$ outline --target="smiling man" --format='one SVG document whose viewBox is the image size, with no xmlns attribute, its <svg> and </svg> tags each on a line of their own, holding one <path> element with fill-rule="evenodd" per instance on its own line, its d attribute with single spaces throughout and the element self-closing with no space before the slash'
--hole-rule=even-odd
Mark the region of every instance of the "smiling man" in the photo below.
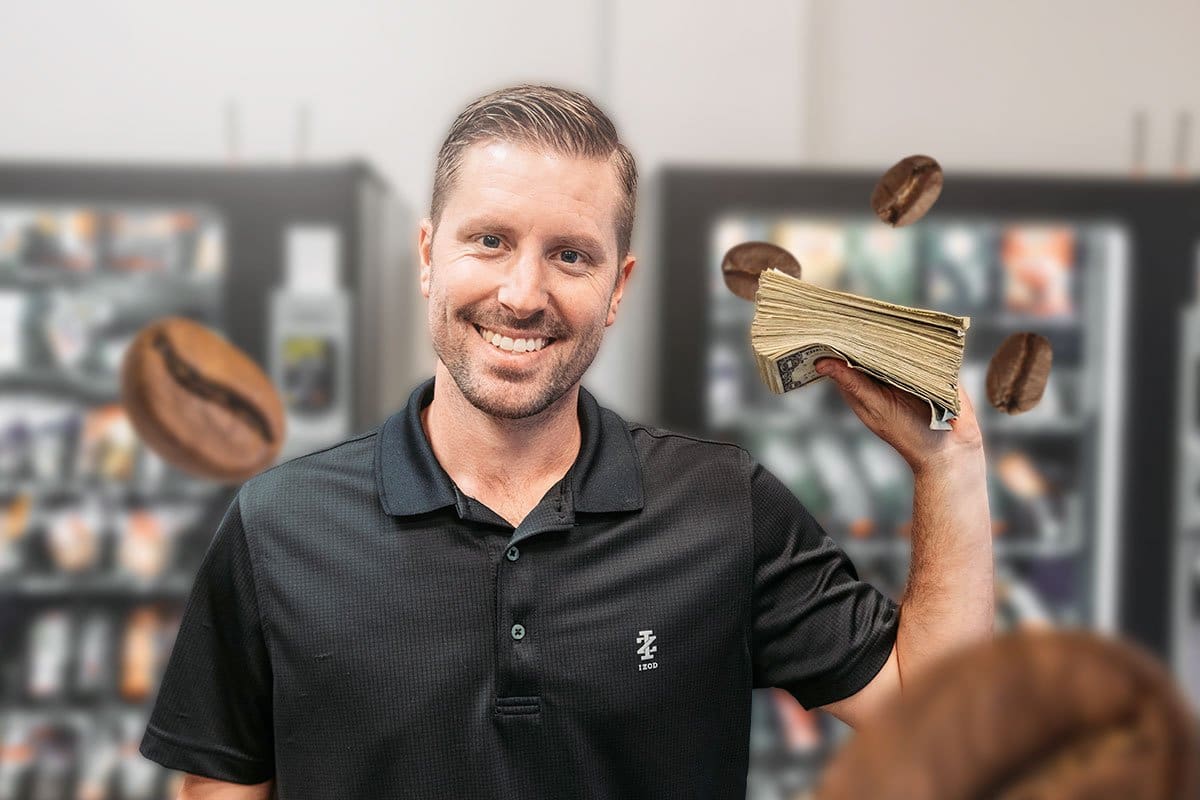
<svg viewBox="0 0 1200 800">
<path fill-rule="evenodd" d="M 419 230 L 420 284 L 437 359 L 436 370 L 384 424 L 332 446 L 278 465 L 245 482 L 224 515 L 196 579 L 143 741 L 143 755 L 188 773 L 183 798 L 656 798 L 744 798 L 752 688 L 776 686 L 855 725 L 867 720 L 916 670 L 992 629 L 992 563 L 982 442 L 968 397 L 950 432 L 929 431 L 925 404 L 834 361 L 821 363 L 862 422 L 905 457 L 915 477 L 912 574 L 901 605 L 859 579 L 852 564 L 790 491 L 743 448 L 628 421 L 602 406 L 580 383 L 617 311 L 636 262 L 629 250 L 638 177 L 633 159 L 607 117 L 582 94 L 544 86 L 518 86 L 484 96 L 460 113 L 439 153 L 430 212 Z"/>
</svg>

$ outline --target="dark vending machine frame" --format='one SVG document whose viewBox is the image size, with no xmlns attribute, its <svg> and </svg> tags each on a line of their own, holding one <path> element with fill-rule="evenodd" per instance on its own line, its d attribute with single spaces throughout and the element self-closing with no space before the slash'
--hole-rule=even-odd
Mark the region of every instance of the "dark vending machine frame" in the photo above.
<svg viewBox="0 0 1200 800">
<path fill-rule="evenodd" d="M 927 219 L 970 216 L 994 220 L 1056 218 L 1111 220 L 1124 226 L 1130 234 L 1126 334 L 1125 417 L 1118 422 L 1125 462 L 1119 469 L 1121 501 L 1118 630 L 1166 660 L 1169 651 L 1171 554 L 1173 537 L 1176 402 L 1179 395 L 1177 319 L 1193 292 L 1192 266 L 1200 233 L 1200 182 L 1173 180 L 1137 180 L 1088 176 L 987 173 L 952 173 Z M 709 234 L 720 217 L 729 213 L 870 214 L 869 196 L 882 171 L 752 168 L 711 168 L 676 166 L 662 171 L 659 189 L 659 249 L 664 267 L 663 287 L 671 301 L 662 303 L 658 416 L 667 426 L 701 435 L 708 434 L 704 416 L 705 347 L 708 292 Z"/>
<path fill-rule="evenodd" d="M 380 250 L 393 222 L 388 210 L 390 190 L 382 176 L 365 162 L 351 161 L 340 163 L 272 166 L 206 165 L 198 166 L 0 162 L 0 200 L 74 204 L 136 204 L 172 206 L 199 205 L 220 213 L 225 233 L 226 259 L 222 304 L 226 336 L 266 368 L 269 336 L 267 310 L 269 292 L 284 281 L 285 247 L 283 231 L 290 224 L 317 221 L 342 231 L 341 284 L 357 301 L 351 351 L 351 433 L 376 424 L 398 400 L 397 388 L 381 383 L 397 374 L 376 369 L 381 341 L 379 300 L 386 292 L 375 284 L 386 276 L 378 263 L 387 255 Z"/>
</svg>

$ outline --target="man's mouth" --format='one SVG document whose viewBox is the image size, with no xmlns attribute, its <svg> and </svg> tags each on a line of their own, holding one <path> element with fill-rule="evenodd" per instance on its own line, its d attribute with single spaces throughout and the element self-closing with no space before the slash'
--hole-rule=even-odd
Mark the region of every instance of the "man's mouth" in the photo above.
<svg viewBox="0 0 1200 800">
<path fill-rule="evenodd" d="M 483 339 L 497 349 L 515 355 L 538 352 L 546 348 L 556 340 L 552 337 L 540 336 L 525 334 L 515 338 L 512 335 L 494 331 L 473 324 L 473 326 Z"/>
</svg>

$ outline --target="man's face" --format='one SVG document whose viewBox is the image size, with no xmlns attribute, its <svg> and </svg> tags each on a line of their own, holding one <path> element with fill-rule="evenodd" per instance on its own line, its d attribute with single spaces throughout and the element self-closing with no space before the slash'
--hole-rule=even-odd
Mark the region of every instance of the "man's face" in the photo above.
<svg viewBox="0 0 1200 800">
<path fill-rule="evenodd" d="M 482 142 L 467 148 L 434 236 L 430 219 L 423 220 L 420 227 L 421 291 L 428 300 L 428 317 L 434 349 L 464 396 L 478 409 L 496 417 L 515 419 L 535 415 L 553 404 L 578 382 L 596 356 L 606 327 L 613 324 L 625 283 L 636 261 L 632 255 L 617 263 L 616 217 L 622 198 L 615 167 L 606 162 L 545 153 L 505 142 Z M 483 330 L 512 340 L 525 339 L 527 351 L 519 353 L 484 339 Z M 536 338 L 548 341 L 540 349 L 530 351 Z"/>
</svg>

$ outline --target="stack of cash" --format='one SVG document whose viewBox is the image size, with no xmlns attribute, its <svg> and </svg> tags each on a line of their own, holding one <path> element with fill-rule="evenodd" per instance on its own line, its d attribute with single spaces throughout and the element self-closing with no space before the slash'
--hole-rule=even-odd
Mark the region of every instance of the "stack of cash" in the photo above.
<svg viewBox="0 0 1200 800">
<path fill-rule="evenodd" d="M 762 380 L 778 395 L 818 379 L 813 362 L 825 356 L 837 358 L 872 376 L 927 401 L 931 409 L 931 429 L 949 430 L 948 422 L 959 414 L 958 381 L 970 318 L 888 303 L 867 297 L 826 289 L 773 268 L 762 271 L 755 296 L 755 312 L 751 327 L 751 343 Z"/>
</svg>

